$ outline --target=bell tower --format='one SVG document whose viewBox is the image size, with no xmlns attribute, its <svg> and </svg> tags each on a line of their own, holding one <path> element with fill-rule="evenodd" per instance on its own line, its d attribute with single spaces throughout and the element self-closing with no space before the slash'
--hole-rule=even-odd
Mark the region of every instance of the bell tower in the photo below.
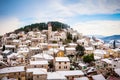
<svg viewBox="0 0 120 80">
<path fill-rule="evenodd" d="M 48 23 L 48 42 L 49 40 L 52 36 L 52 28 L 51 23 Z"/>
</svg>

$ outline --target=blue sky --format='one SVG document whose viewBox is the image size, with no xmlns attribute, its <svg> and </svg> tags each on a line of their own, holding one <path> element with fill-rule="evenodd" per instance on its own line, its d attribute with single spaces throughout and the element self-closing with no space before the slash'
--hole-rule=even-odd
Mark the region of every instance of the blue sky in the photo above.
<svg viewBox="0 0 120 80">
<path fill-rule="evenodd" d="M 0 34 L 3 34 L 10 31 L 14 31 L 13 30 L 23 26 L 26 25 L 34 23 L 42 22 L 55 21 L 59 21 L 70 25 L 73 29 L 78 30 L 78 32 L 82 33 L 85 35 L 97 34 L 102 35 L 109 35 L 120 34 L 120 29 L 119 31 L 120 25 L 120 0 L 0 0 L 0 25 L 1 31 L 0 29 Z"/>
</svg>

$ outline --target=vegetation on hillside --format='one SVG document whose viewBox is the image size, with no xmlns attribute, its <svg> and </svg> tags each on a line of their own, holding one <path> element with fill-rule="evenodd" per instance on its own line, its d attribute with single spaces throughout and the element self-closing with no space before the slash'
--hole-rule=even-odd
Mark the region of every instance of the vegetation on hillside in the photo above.
<svg viewBox="0 0 120 80">
<path fill-rule="evenodd" d="M 25 31 L 26 32 L 31 31 L 37 29 L 41 31 L 42 30 L 47 30 L 48 28 L 48 23 L 51 23 L 52 29 L 54 31 L 68 28 L 69 26 L 66 24 L 60 22 L 54 21 L 50 21 L 52 22 L 44 23 L 37 23 L 25 26 L 20 28 L 14 31 L 17 33 L 21 31 Z"/>
<path fill-rule="evenodd" d="M 94 61 L 94 54 L 88 54 L 83 56 L 83 60 L 85 63 L 89 63 L 93 61 Z"/>
<path fill-rule="evenodd" d="M 66 38 L 63 42 L 63 44 L 67 44 L 72 42 L 72 34 L 69 32 L 68 31 L 66 35 L 67 39 Z"/>
</svg>

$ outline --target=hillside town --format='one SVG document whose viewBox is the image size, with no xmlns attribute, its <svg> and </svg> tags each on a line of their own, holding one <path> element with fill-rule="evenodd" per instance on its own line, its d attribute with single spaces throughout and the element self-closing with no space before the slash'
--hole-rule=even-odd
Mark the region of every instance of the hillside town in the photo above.
<svg viewBox="0 0 120 80">
<path fill-rule="evenodd" d="M 48 26 L 48 30 L 41 30 L 41 31 L 36 28 L 33 30 L 26 33 L 22 31 L 18 33 L 10 33 L 8 36 L 7 34 L 3 35 L 0 41 L 1 45 L 0 50 L 0 80 L 120 80 L 120 46 L 115 44 L 115 41 L 112 42 L 112 44 L 108 43 L 106 43 L 102 40 L 95 37 L 91 37 L 85 36 L 81 32 L 77 32 L 77 31 L 70 28 L 53 31 L 51 23 L 49 23 Z"/>
</svg>

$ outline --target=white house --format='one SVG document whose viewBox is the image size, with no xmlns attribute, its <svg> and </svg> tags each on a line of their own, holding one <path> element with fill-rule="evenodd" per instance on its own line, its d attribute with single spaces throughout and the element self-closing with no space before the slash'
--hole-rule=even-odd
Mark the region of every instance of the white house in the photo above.
<svg viewBox="0 0 120 80">
<path fill-rule="evenodd" d="M 79 39 L 78 38 L 77 43 L 81 45 L 88 46 L 88 42 L 84 37 L 83 39 Z"/>
<path fill-rule="evenodd" d="M 95 62 L 96 68 L 99 69 L 101 68 L 102 70 L 102 68 L 107 69 L 113 69 L 120 68 L 120 58 L 113 59 L 105 58 L 106 59 L 102 59 L 100 60 Z"/>
<path fill-rule="evenodd" d="M 26 80 L 31 80 L 29 79 L 36 80 L 46 80 L 47 78 L 47 70 L 43 68 L 28 68 L 26 71 Z"/>
<path fill-rule="evenodd" d="M 3 61 L 3 57 L 4 56 L 0 55 L 0 61 Z"/>
<path fill-rule="evenodd" d="M 55 41 L 60 41 L 61 37 L 60 33 L 58 32 L 54 32 L 52 35 L 52 39 Z"/>
<path fill-rule="evenodd" d="M 7 50 L 11 50 L 13 53 L 16 49 L 16 46 L 14 45 L 5 45 L 5 49 Z"/>
<path fill-rule="evenodd" d="M 34 47 L 39 43 L 41 42 L 41 38 L 31 38 L 31 45 Z"/>
<path fill-rule="evenodd" d="M 93 53 L 94 49 L 93 47 L 85 47 L 85 52 L 88 54 Z"/>
<path fill-rule="evenodd" d="M 73 80 L 75 78 L 79 78 L 84 76 L 84 73 L 80 70 L 72 70 L 68 71 L 56 71 L 62 75 L 64 75 L 67 79 L 68 80 Z"/>
<path fill-rule="evenodd" d="M 92 78 L 94 80 L 106 80 L 104 76 L 101 74 L 97 74 L 99 75 L 93 75 Z"/>
<path fill-rule="evenodd" d="M 53 48 L 59 48 L 60 46 L 60 45 L 56 43 L 55 43 L 48 44 L 48 47 Z"/>
<path fill-rule="evenodd" d="M 69 47 L 76 47 L 78 45 L 75 43 L 69 43 L 69 45 L 68 43 Z"/>
<path fill-rule="evenodd" d="M 114 68 L 115 73 L 119 75 L 120 77 L 120 68 L 116 68 L 115 70 Z"/>
<path fill-rule="evenodd" d="M 22 48 L 19 48 L 17 52 L 19 54 L 26 56 L 29 54 L 29 49 L 26 47 Z"/>
<path fill-rule="evenodd" d="M 88 64 L 82 63 L 82 62 L 78 64 L 81 70 L 83 70 L 87 69 Z"/>
<path fill-rule="evenodd" d="M 38 47 L 42 49 L 47 49 L 48 47 L 48 43 L 38 43 L 37 46 Z"/>
<path fill-rule="evenodd" d="M 63 75 L 59 74 L 61 73 L 55 72 L 48 72 L 47 75 L 47 80 L 67 80 L 67 78 Z"/>
<path fill-rule="evenodd" d="M 66 33 L 67 32 L 64 31 L 60 32 L 60 33 L 62 41 L 63 40 L 67 39 L 66 38 Z"/>
<path fill-rule="evenodd" d="M 46 53 L 41 53 L 31 56 L 31 59 L 35 61 L 44 60 L 45 60 L 49 61 L 54 59 L 53 56 L 50 55 Z"/>
<path fill-rule="evenodd" d="M 74 80 L 89 80 L 89 78 L 87 77 L 82 77 L 78 78 L 74 78 Z"/>
<path fill-rule="evenodd" d="M 116 58 L 112 60 L 112 68 L 116 69 L 114 68 L 120 68 L 120 58 Z"/>
<path fill-rule="evenodd" d="M 10 78 L 14 78 L 18 80 L 21 80 L 19 79 L 24 80 L 25 80 L 25 66 L 17 66 L 15 67 L 8 67 L 0 69 L 0 80 L 2 77 L 6 77 L 5 76 Z"/>
<path fill-rule="evenodd" d="M 29 50 L 30 52 L 28 56 L 29 56 L 29 58 L 34 55 L 40 53 L 41 53 L 41 49 L 38 47 L 29 47 Z"/>
<path fill-rule="evenodd" d="M 76 50 L 75 47 L 66 47 L 65 50 L 66 50 L 66 54 L 69 55 L 75 55 Z"/>
<path fill-rule="evenodd" d="M 104 50 L 97 49 L 93 51 L 95 57 L 96 56 L 103 58 L 107 57 L 109 54 Z"/>
<path fill-rule="evenodd" d="M 18 45 L 20 44 L 21 40 L 15 39 L 13 41 L 13 45 L 19 46 Z"/>
<path fill-rule="evenodd" d="M 48 61 L 44 60 L 40 61 L 30 61 L 30 65 L 27 67 L 34 68 L 43 68 L 48 69 Z"/>
</svg>

